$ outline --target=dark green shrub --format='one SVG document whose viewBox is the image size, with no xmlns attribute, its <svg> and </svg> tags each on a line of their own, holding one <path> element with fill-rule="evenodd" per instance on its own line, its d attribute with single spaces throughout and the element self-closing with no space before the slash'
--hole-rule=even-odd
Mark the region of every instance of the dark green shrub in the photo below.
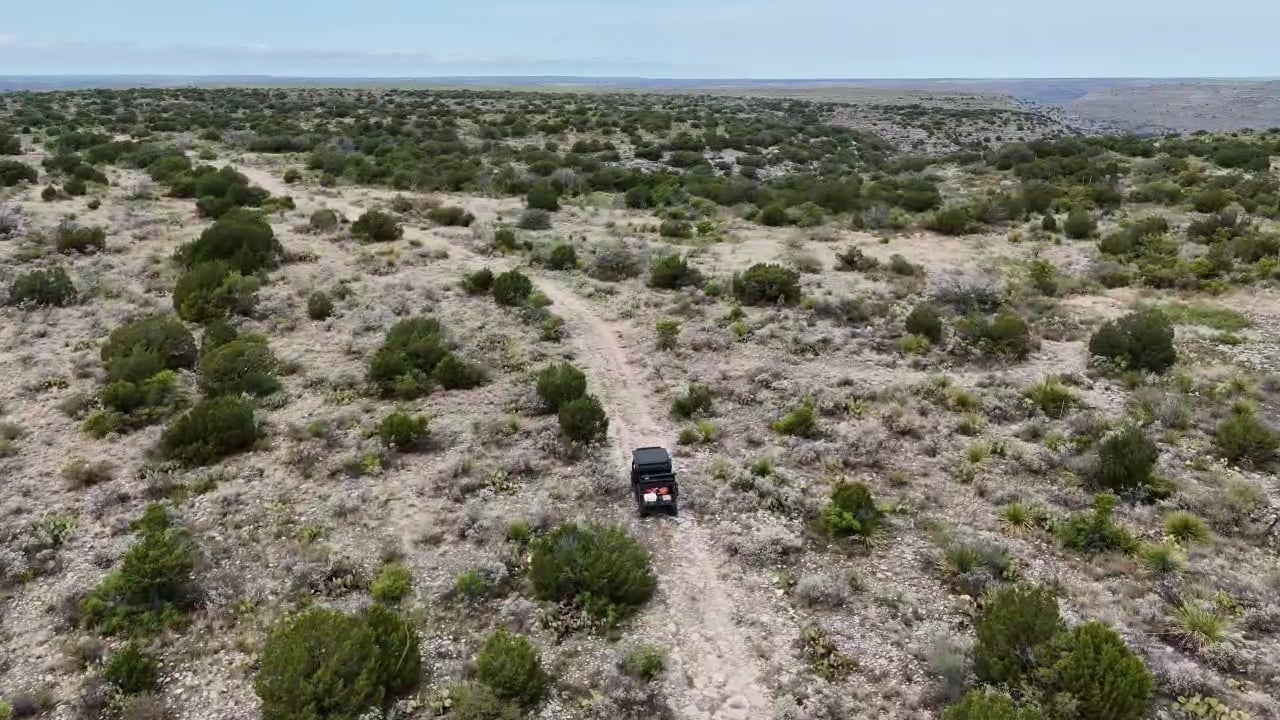
<svg viewBox="0 0 1280 720">
<path fill-rule="evenodd" d="M 82 604 L 83 622 L 89 627 L 109 635 L 151 633 L 176 623 L 195 602 L 195 591 L 192 576 L 197 560 L 196 548 L 187 531 L 173 526 L 163 506 L 152 504 L 134 526 L 139 538 L 126 552 L 119 568 L 88 593 Z"/>
<path fill-rule="evenodd" d="M 880 262 L 875 258 L 867 255 L 859 248 L 855 246 L 849 246 L 836 252 L 836 270 L 845 271 L 870 272 L 880 267 Z"/>
<path fill-rule="evenodd" d="M 403 236 L 403 227 L 395 216 L 375 210 L 370 210 L 361 215 L 351 226 L 352 235 L 359 240 L 366 242 L 388 242 L 398 240 Z"/>
<path fill-rule="evenodd" d="M 773 227 L 778 227 L 786 225 L 789 219 L 785 207 L 777 204 L 770 204 L 760 208 L 755 220 L 762 225 Z"/>
<path fill-rule="evenodd" d="M 1097 221 L 1085 210 L 1074 210 L 1068 216 L 1063 224 L 1064 233 L 1071 239 L 1086 239 L 1093 236 L 1097 229 Z"/>
<path fill-rule="evenodd" d="M 662 257 L 655 261 L 650 268 L 649 286 L 654 288 L 671 289 L 678 289 L 684 287 L 695 287 L 701 285 L 703 280 L 701 273 L 695 268 L 691 267 L 683 256 L 673 253 Z"/>
<path fill-rule="evenodd" d="M 459 389 L 468 389 L 478 387 L 487 382 L 487 374 L 482 367 L 467 361 L 450 352 L 443 356 L 434 369 L 432 375 L 433 379 L 442 387 L 448 390 Z"/>
<path fill-rule="evenodd" d="M 1058 600 L 1049 588 L 1042 586 L 1009 585 L 998 588 L 984 600 L 974 621 L 976 640 L 974 647 L 974 669 L 979 681 L 1012 685 L 1031 676 L 1035 670 L 1050 658 L 1049 642 L 1065 628 L 1059 613 Z"/>
<path fill-rule="evenodd" d="M 680 239 L 686 239 L 693 237 L 693 227 L 689 222 L 681 220 L 671 219 L 666 219 L 659 225 L 659 233 L 661 237 Z"/>
<path fill-rule="evenodd" d="M 201 339 L 200 356 L 205 356 L 217 348 L 236 340 L 240 335 L 236 327 L 225 319 L 217 319 L 206 325 Z"/>
<path fill-rule="evenodd" d="M 295 184 L 302 180 L 302 173 L 296 168 L 290 168 L 283 174 L 283 179 L 286 184 Z"/>
<path fill-rule="evenodd" d="M 1191 198 L 1191 205 L 1197 212 L 1206 213 L 1216 213 L 1227 207 L 1232 201 L 1231 193 L 1219 188 L 1209 188 L 1194 194 Z"/>
<path fill-rule="evenodd" d="M 432 372 L 448 352 L 443 343 L 439 322 L 434 319 L 418 316 L 400 321 L 389 330 L 382 346 L 374 355 L 370 362 L 368 377 L 383 395 L 412 399 L 426 394 L 430 389 Z"/>
<path fill-rule="evenodd" d="M 280 364 L 261 336 L 243 336 L 210 350 L 201 357 L 199 369 L 199 386 L 207 397 L 245 394 L 263 397 L 279 391 L 282 385 L 277 377 Z"/>
<path fill-rule="evenodd" d="M 427 214 L 427 218 L 438 225 L 447 226 L 468 227 L 474 222 L 475 216 L 463 208 L 455 206 L 442 206 L 430 209 Z"/>
<path fill-rule="evenodd" d="M 538 373 L 536 381 L 536 391 L 547 412 L 557 412 L 565 405 L 586 395 L 587 391 L 587 384 L 585 376 L 579 369 L 566 362 L 549 365 Z"/>
<path fill-rule="evenodd" d="M 493 286 L 494 276 L 491 270 L 487 268 L 482 269 L 468 274 L 464 276 L 461 284 L 464 290 L 470 294 L 484 294 L 490 292 Z"/>
<path fill-rule="evenodd" d="M 371 708 L 380 708 L 417 685 L 421 671 L 421 658 L 417 633 L 393 611 L 377 604 L 362 615 L 351 615 L 316 607 L 277 626 L 267 638 L 254 688 L 262 702 L 262 720 L 332 720 L 361 717 Z"/>
<path fill-rule="evenodd" d="M 150 315 L 114 329 L 102 347 L 101 355 L 103 364 L 109 367 L 114 360 L 131 355 L 139 351 L 151 352 L 158 356 L 164 369 L 177 370 L 196 367 L 196 339 L 184 325 L 170 315 Z M 113 373 L 108 373 L 109 379 L 121 379 Z"/>
<path fill-rule="evenodd" d="M 943 711 L 942 720 L 1044 720 L 1044 713 L 1035 707 L 1018 708 L 1010 696 L 1004 692 L 983 688 L 969 690 L 959 701 L 949 706 Z"/>
<path fill-rule="evenodd" d="M 309 318 L 317 321 L 326 319 L 332 316 L 334 307 L 332 300 L 327 293 L 320 291 L 315 291 L 310 294 L 307 299 L 307 313 Z"/>
<path fill-rule="evenodd" d="M 337 228 L 339 224 L 339 219 L 335 211 L 325 208 L 321 208 L 312 212 L 309 218 L 309 229 L 313 232 L 330 232 Z"/>
<path fill-rule="evenodd" d="M 1136 312 L 1114 321 L 1107 322 L 1094 333 L 1089 342 L 1089 352 L 1093 356 L 1120 362 L 1127 368 L 1161 373 L 1171 367 L 1177 361 L 1177 352 L 1174 346 L 1174 330 L 1168 317 L 1158 309 L 1148 309 Z"/>
<path fill-rule="evenodd" d="M 576 268 L 578 264 L 578 260 L 575 249 L 572 244 L 566 242 L 554 245 L 543 262 L 550 270 L 568 270 Z"/>
<path fill-rule="evenodd" d="M 1246 462 L 1255 466 L 1264 466 L 1276 459 L 1280 441 L 1276 431 L 1261 421 L 1253 411 L 1245 409 L 1236 409 L 1231 416 L 1218 425 L 1215 434 L 1215 446 L 1219 455 L 1231 462 Z"/>
<path fill-rule="evenodd" d="M 10 287 L 8 301 L 9 305 L 62 307 L 73 303 L 78 295 L 70 278 L 64 269 L 59 266 L 46 270 L 34 270 L 17 276 Z"/>
<path fill-rule="evenodd" d="M 499 698 L 515 702 L 529 708 L 537 706 L 547 691 L 551 680 L 542 666 L 538 650 L 527 637 L 511 634 L 502 629 L 490 634 L 476 659 L 476 679 L 493 690 Z"/>
<path fill-rule="evenodd" d="M 226 213 L 201 233 L 198 239 L 180 249 L 179 256 L 188 269 L 202 263 L 224 261 L 229 268 L 245 276 L 278 266 L 283 256 L 283 248 L 274 235 L 273 229 L 259 212 L 243 209 L 236 209 Z"/>
<path fill-rule="evenodd" d="M 159 663 L 154 657 L 144 651 L 131 641 L 110 656 L 104 664 L 102 674 L 102 679 L 126 696 L 148 692 L 154 689 L 159 678 Z"/>
<path fill-rule="evenodd" d="M 493 281 L 493 292 L 495 301 L 500 305 L 509 306 L 515 306 L 522 305 L 527 301 L 533 290 L 533 285 L 530 279 L 518 270 L 511 270 L 497 276 Z"/>
<path fill-rule="evenodd" d="M 558 413 L 559 425 L 564 436 L 573 443 L 584 446 L 601 442 L 607 437 L 608 419 L 601 404 L 597 398 L 591 395 L 585 395 L 560 406 Z"/>
<path fill-rule="evenodd" d="M 799 274 L 795 271 L 777 264 L 762 263 L 754 265 L 744 272 L 734 277 L 732 285 L 735 297 L 745 305 L 761 305 L 781 303 L 793 304 L 799 300 L 800 296 Z"/>
<path fill-rule="evenodd" d="M 177 279 L 173 294 L 173 306 L 181 319 L 193 322 L 204 323 L 232 315 L 250 316 L 256 306 L 257 300 L 256 294 L 259 284 L 255 278 L 243 276 L 223 260 L 197 264 Z"/>
<path fill-rule="evenodd" d="M 630 615 L 651 598 L 656 588 L 656 579 L 651 570 L 649 552 L 621 526 L 567 523 L 558 526 L 532 542 L 529 574 L 537 599 L 578 607 L 597 620 L 612 624 Z"/>
<path fill-rule="evenodd" d="M 879 530 L 883 523 L 883 514 L 878 508 L 868 487 L 861 483 L 840 482 L 834 487 L 830 500 L 822 513 L 822 523 L 827 532 L 836 537 L 850 537 L 869 538 Z"/>
<path fill-rule="evenodd" d="M 1063 547 L 1087 554 L 1097 554 L 1107 552 L 1131 553 L 1137 549 L 1137 542 L 1128 532 L 1114 522 L 1113 514 L 1117 499 L 1115 495 L 1107 494 L 1100 494 L 1094 497 L 1094 508 L 1092 512 L 1073 513 L 1063 520 L 1056 530 Z"/>
<path fill-rule="evenodd" d="M 963 235 L 969 232 L 974 222 L 967 207 L 963 206 L 952 206 L 935 211 L 930 218 L 926 226 L 931 230 L 942 234 L 956 236 Z"/>
<path fill-rule="evenodd" d="M 1114 630 L 1095 620 L 1084 623 L 1061 635 L 1052 644 L 1053 662 L 1045 668 L 1043 681 L 1051 694 L 1065 699 L 1064 703 L 1052 702 L 1056 706 L 1070 704 L 1077 718 L 1105 718 L 1117 720 L 1143 720 L 1153 688 L 1153 680 L 1141 659 L 1136 656 Z"/>
<path fill-rule="evenodd" d="M 526 205 L 529 209 L 533 209 L 554 212 L 560 209 L 559 201 L 559 195 L 554 188 L 547 184 L 538 184 L 529 190 L 526 196 Z"/>
<path fill-rule="evenodd" d="M 106 230 L 100 227 L 79 226 L 69 223 L 61 223 L 57 230 L 56 246 L 58 251 L 64 253 L 86 253 L 100 251 L 105 248 Z"/>
<path fill-rule="evenodd" d="M 550 213 L 546 210 L 534 208 L 530 208 L 521 213 L 517 221 L 517 227 L 526 230 L 546 230 L 552 228 L 552 218 Z M 497 234 L 494 241 L 498 240 Z"/>
<path fill-rule="evenodd" d="M 907 333 L 924 337 L 934 344 L 941 342 L 943 334 L 943 323 L 936 307 L 929 303 L 919 303 L 912 310 L 905 319 L 905 329 Z"/>
<path fill-rule="evenodd" d="M 0 187 L 7 187 L 16 185 L 23 181 L 34 185 L 38 180 L 38 171 L 34 168 L 21 162 L 10 160 L 0 160 Z"/>
<path fill-rule="evenodd" d="M 395 412 L 384 418 L 379 427 L 379 435 L 384 444 L 402 451 L 410 450 L 422 444 L 429 437 L 428 419 L 423 416 L 412 416 L 403 412 Z"/>
<path fill-rule="evenodd" d="M 504 253 L 514 251 L 518 245 L 518 239 L 514 230 L 508 227 L 497 228 L 494 234 L 493 243 L 496 249 Z M 549 215 L 548 217 L 548 228 L 549 226 Z"/>
<path fill-rule="evenodd" d="M 166 457 L 187 465 L 207 465 L 221 458 L 251 449 L 258 439 L 260 432 L 251 406 L 237 397 L 220 397 L 202 401 L 170 423 L 161 436 L 160 447 Z"/>
<path fill-rule="evenodd" d="M 1097 462 L 1091 478 L 1097 487 L 1111 491 L 1123 492 L 1147 486 L 1151 482 L 1152 472 L 1160 454 L 1156 446 L 1137 425 L 1129 424 L 1119 430 L 1108 435 L 1099 443 Z"/>
<path fill-rule="evenodd" d="M 704 385 L 691 383 L 686 392 L 675 399 L 672 404 L 671 414 L 678 418 L 685 419 L 712 414 L 712 395 L 710 389 Z"/>
<path fill-rule="evenodd" d="M 19 155 L 23 152 L 20 138 L 9 133 L 0 133 L 0 155 Z"/>
<path fill-rule="evenodd" d="M 1021 316 L 1010 310 L 1000 312 L 990 321 L 980 317 L 973 317 L 962 320 L 957 327 L 959 337 L 970 345 L 976 347 L 985 353 L 1002 357 L 1020 359 L 1026 357 L 1030 351 L 1030 336 L 1028 326 Z"/>
</svg>

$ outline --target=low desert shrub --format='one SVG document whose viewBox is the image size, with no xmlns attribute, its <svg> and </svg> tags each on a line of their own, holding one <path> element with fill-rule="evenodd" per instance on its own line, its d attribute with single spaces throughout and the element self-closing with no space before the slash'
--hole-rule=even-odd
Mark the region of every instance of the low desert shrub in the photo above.
<svg viewBox="0 0 1280 720">
<path fill-rule="evenodd" d="M 495 301 L 500 305 L 509 306 L 516 306 L 523 305 L 529 298 L 533 291 L 533 285 L 531 280 L 518 270 L 511 270 L 494 277 L 492 288 Z"/>
<path fill-rule="evenodd" d="M 196 595 L 192 575 L 196 566 L 197 554 L 195 545 L 186 529 L 173 526 L 166 510 L 160 505 L 150 505 L 134 526 L 138 539 L 125 553 L 119 569 L 111 573 L 86 595 L 81 608 L 83 622 L 89 627 L 107 635 L 127 634 L 134 635 L 153 633 L 178 622 L 195 603 Z"/>
<path fill-rule="evenodd" d="M 362 717 L 371 708 L 381 708 L 399 696 L 416 688 L 422 673 L 418 634 L 406 620 L 384 606 L 374 605 L 362 614 L 354 615 L 321 608 L 313 608 L 280 623 L 267 637 L 254 687 L 262 703 L 262 720 L 325 720 Z"/>
<path fill-rule="evenodd" d="M 307 314 L 310 319 L 318 321 L 327 319 L 332 316 L 334 308 L 333 302 L 329 295 L 322 291 L 315 291 L 310 294 L 307 299 Z"/>
<path fill-rule="evenodd" d="M 733 294 L 741 303 L 748 305 L 762 305 L 782 303 L 793 304 L 799 300 L 800 294 L 799 275 L 796 271 L 777 264 L 760 263 L 735 276 L 732 283 Z"/>
<path fill-rule="evenodd" d="M 200 264 L 218 261 L 225 262 L 230 269 L 245 276 L 278 266 L 283 256 L 283 249 L 270 226 L 260 213 L 242 208 L 226 213 L 201 233 L 198 239 L 182 247 L 177 255 L 186 267 L 191 268 Z"/>
<path fill-rule="evenodd" d="M 277 376 L 281 365 L 262 336 L 242 335 L 237 339 L 217 347 L 202 356 L 199 369 L 199 386 L 207 397 L 247 394 L 262 397 L 278 392 L 282 386 Z"/>
<path fill-rule="evenodd" d="M 987 688 L 976 688 L 968 692 L 958 701 L 948 706 L 942 713 L 942 720 L 1045 720 L 1044 712 L 1034 707 L 1019 708 L 1007 693 Z"/>
<path fill-rule="evenodd" d="M 77 292 L 73 283 L 66 271 L 59 266 L 46 270 L 34 270 L 18 275 L 11 284 L 9 291 L 8 304 L 19 306 L 32 306 L 63 307 L 71 304 L 77 299 Z"/>
<path fill-rule="evenodd" d="M 395 412 L 386 416 L 379 425 L 378 434 L 383 443 L 400 451 L 409 451 L 421 445 L 429 436 L 428 419 L 420 415 L 412 415 L 402 412 Z"/>
<path fill-rule="evenodd" d="M 1005 358 L 1022 359 L 1030 353 L 1030 334 L 1026 321 L 1015 312 L 1007 310 L 999 313 L 991 320 L 978 316 L 966 318 L 957 325 L 957 334 L 967 344 L 978 349 L 983 353 Z"/>
<path fill-rule="evenodd" d="M 574 246 L 570 243 L 566 242 L 562 242 L 557 244 L 551 248 L 547 255 L 543 260 L 543 264 L 549 269 L 554 270 L 570 270 L 575 269 L 578 265 L 578 260 Z"/>
<path fill-rule="evenodd" d="M 1074 239 L 1086 239 L 1094 235 L 1097 229 L 1097 222 L 1088 212 L 1081 210 L 1075 210 L 1070 213 L 1063 224 L 1063 230 L 1067 237 Z"/>
<path fill-rule="evenodd" d="M 782 434 L 800 437 L 813 437 L 817 435 L 818 431 L 816 411 L 812 401 L 808 400 L 795 407 L 772 425 L 774 431 Z"/>
<path fill-rule="evenodd" d="M 251 406 L 237 397 L 220 397 L 200 402 L 168 425 L 161 437 L 160 446 L 165 457 L 187 465 L 207 465 L 224 457 L 249 450 L 258 440 L 260 431 Z"/>
<path fill-rule="evenodd" d="M 650 645 L 641 645 L 627 652 L 620 662 L 620 669 L 627 675 L 643 682 L 651 682 L 659 677 L 666 668 L 666 655 L 661 648 Z"/>
<path fill-rule="evenodd" d="M 684 287 L 695 287 L 701 285 L 703 279 L 700 272 L 689 265 L 685 257 L 677 254 L 668 254 L 655 261 L 650 268 L 649 287 L 665 289 L 678 289 Z"/>
<path fill-rule="evenodd" d="M 522 212 L 517 220 L 516 226 L 521 229 L 526 230 L 549 230 L 552 226 L 552 214 L 544 209 L 530 208 Z M 495 235 L 495 243 L 502 239 Z M 503 244 L 499 242 L 499 247 L 502 248 Z M 497 232 L 502 233 L 502 229 Z M 514 249 L 514 243 L 511 248 Z"/>
<path fill-rule="evenodd" d="M 1160 373 L 1171 367 L 1177 361 L 1177 352 L 1174 346 L 1174 331 L 1169 318 L 1158 309 L 1146 309 L 1106 323 L 1093 334 L 1089 343 L 1089 351 L 1092 356 L 1104 358 L 1119 363 L 1126 368 Z"/>
<path fill-rule="evenodd" d="M 391 604 L 395 604 L 408 595 L 412 587 L 412 577 L 408 568 L 401 563 L 392 562 L 383 565 L 378 575 L 370 585 L 370 592 L 374 599 L 380 602 Z"/>
<path fill-rule="evenodd" d="M 463 208 L 455 206 L 441 206 L 428 210 L 427 218 L 437 225 L 445 226 L 468 227 L 474 222 L 475 216 Z"/>
<path fill-rule="evenodd" d="M 595 396 L 587 394 L 560 406 L 558 413 L 559 424 L 562 432 L 567 439 L 578 445 L 589 445 L 601 442 L 606 438 L 609 422 L 601 404 Z"/>
<path fill-rule="evenodd" d="M 686 392 L 675 399 L 672 404 L 671 412 L 673 416 L 682 419 L 688 419 L 698 416 L 712 415 L 712 397 L 710 389 L 704 385 L 693 383 L 688 386 Z"/>
<path fill-rule="evenodd" d="M 561 407 L 586 395 L 587 385 L 585 374 L 566 361 L 548 366 L 539 372 L 536 379 L 536 391 L 543 404 L 545 410 L 549 412 L 558 412 Z"/>
<path fill-rule="evenodd" d="M 465 275 L 461 283 L 462 288 L 469 294 L 476 295 L 485 294 L 491 292 L 494 280 L 494 276 L 491 270 L 487 268 L 482 269 Z"/>
<path fill-rule="evenodd" d="M 859 248 L 855 246 L 850 246 L 836 252 L 836 269 L 842 271 L 870 272 L 879 268 L 880 262 L 875 258 L 867 255 Z"/>
<path fill-rule="evenodd" d="M 687 239 L 693 237 L 693 227 L 689 222 L 675 219 L 665 219 L 659 226 L 659 233 L 661 237 L 677 239 Z"/>
<path fill-rule="evenodd" d="M 540 183 L 529 190 L 526 196 L 526 206 L 530 209 L 535 209 L 550 212 L 554 212 L 560 209 L 559 200 L 559 194 L 548 184 Z"/>
<path fill-rule="evenodd" d="M 152 315 L 130 322 L 115 329 L 101 349 L 100 356 L 108 370 L 114 362 L 138 353 L 153 354 L 160 359 L 163 368 L 173 370 L 194 368 L 198 355 L 194 337 L 184 324 L 169 315 Z M 109 371 L 108 378 L 119 379 L 120 375 Z"/>
<path fill-rule="evenodd" d="M 905 319 L 905 329 L 908 334 L 924 337 L 934 344 L 941 342 L 943 335 L 943 324 L 939 313 L 936 307 L 929 303 L 918 303 L 912 310 Z"/>
<path fill-rule="evenodd" d="M 1041 678 L 1051 699 L 1048 705 L 1061 706 L 1056 700 L 1060 698 L 1070 703 L 1078 718 L 1113 718 L 1117 720 L 1141 720 L 1144 716 L 1155 684 L 1141 659 L 1132 652 L 1115 630 L 1097 621 L 1090 621 L 1079 625 L 1055 638 L 1050 647 L 1051 662 L 1044 667 Z"/>
<path fill-rule="evenodd" d="M 432 379 L 441 387 L 447 390 L 469 389 L 486 384 L 488 376 L 483 367 L 462 358 L 451 352 L 447 352 L 440 360 L 432 372 Z"/>
<path fill-rule="evenodd" d="M 1262 421 L 1253 410 L 1245 408 L 1236 408 L 1230 417 L 1220 423 L 1216 429 L 1214 437 L 1214 445 L 1219 455 L 1233 463 L 1246 463 L 1256 466 L 1265 466 L 1275 460 L 1280 446 L 1280 437 L 1274 429 Z"/>
<path fill-rule="evenodd" d="M 331 232 L 337 228 L 339 224 L 339 219 L 337 215 L 332 209 L 322 208 L 312 212 L 309 218 L 308 227 L 312 232 L 319 233 Z"/>
<path fill-rule="evenodd" d="M 649 552 L 621 526 L 567 523 L 558 526 L 532 543 L 529 573 L 536 597 L 541 600 L 561 603 L 579 608 L 598 621 L 613 624 L 631 615 L 653 596 L 657 581 L 652 571 Z"/>
<path fill-rule="evenodd" d="M 1046 416 L 1056 419 L 1062 418 L 1074 407 L 1079 403 L 1079 399 L 1057 376 L 1051 376 L 1028 388 L 1023 395 L 1038 407 Z"/>
<path fill-rule="evenodd" d="M 403 227 L 395 216 L 376 210 L 370 210 L 361 215 L 351 226 L 351 232 L 354 237 L 364 242 L 387 242 L 399 240 L 403 237 Z"/>
<path fill-rule="evenodd" d="M 634 252 L 621 242 L 606 242 L 595 247 L 588 270 L 589 274 L 595 279 L 610 282 L 616 282 L 639 275 L 641 271 L 640 261 Z"/>
<path fill-rule="evenodd" d="M 1064 624 L 1059 614 L 1058 602 L 1051 590 L 1043 586 L 1010 585 L 998 588 L 985 599 L 974 622 L 976 641 L 974 648 L 974 671 L 981 681 L 1013 685 L 1032 674 L 1037 666 L 1049 658 L 1049 642 L 1064 630 Z"/>
<path fill-rule="evenodd" d="M 154 689 L 159 679 L 159 664 L 155 657 L 141 649 L 136 643 L 130 642 L 111 655 L 104 664 L 102 674 L 103 680 L 125 695 L 131 695 L 148 692 Z"/>
<path fill-rule="evenodd" d="M 1104 437 L 1098 444 L 1097 459 L 1091 479 L 1097 488 L 1115 492 L 1126 492 L 1145 487 L 1151 483 L 1153 470 L 1159 457 L 1159 452 L 1156 446 L 1136 424 L 1128 424 Z"/>
<path fill-rule="evenodd" d="M 89 226 L 78 226 L 68 222 L 61 223 L 56 232 L 56 246 L 58 251 L 62 253 L 88 253 L 102 251 L 105 247 L 106 231 L 103 227 Z"/>
<path fill-rule="evenodd" d="M 528 708 L 537 706 L 546 693 L 550 684 L 550 677 L 543 668 L 538 650 L 527 637 L 511 634 L 504 630 L 497 630 L 489 636 L 476 659 L 476 679 L 493 690 L 498 697 Z"/>
<path fill-rule="evenodd" d="M 232 315 L 250 316 L 256 306 L 259 283 L 255 278 L 243 276 L 223 260 L 197 264 L 177 279 L 173 294 L 173 305 L 179 317 L 190 322 L 205 323 Z"/>
<path fill-rule="evenodd" d="M 383 396 L 411 399 L 423 396 L 431 389 L 433 371 L 449 352 L 445 347 L 439 322 L 433 318 L 418 316 L 398 321 L 387 333 L 383 344 L 370 360 L 368 379 Z"/>
<path fill-rule="evenodd" d="M 1094 497 L 1094 509 L 1090 512 L 1073 513 L 1061 521 L 1056 530 L 1059 540 L 1064 547 L 1086 554 L 1097 554 L 1109 552 L 1132 553 L 1138 548 L 1137 542 L 1129 532 L 1115 523 L 1113 515 L 1117 499 L 1115 495 L 1107 494 L 1100 494 Z"/>
<path fill-rule="evenodd" d="M 841 482 L 834 487 L 829 501 L 822 514 L 822 524 L 828 533 L 836 537 L 855 537 L 863 539 L 869 538 L 878 532 L 883 524 L 884 516 L 877 506 L 869 488 L 865 484 Z"/>
</svg>

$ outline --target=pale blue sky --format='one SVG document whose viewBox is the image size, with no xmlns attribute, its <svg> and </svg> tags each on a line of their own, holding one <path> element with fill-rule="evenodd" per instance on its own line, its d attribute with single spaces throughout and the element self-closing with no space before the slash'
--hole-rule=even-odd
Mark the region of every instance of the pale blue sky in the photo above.
<svg viewBox="0 0 1280 720">
<path fill-rule="evenodd" d="M 968 0 L 890 0 L 863 4 L 852 0 L 487 0 L 187 0 L 11 0 L 0 15 L 0 74 L 260 74 L 326 76 L 542 75 L 778 78 L 1188 76 L 1280 76 L 1279 1 L 1235 0 L 1221 4 L 1179 0 Z"/>
</svg>

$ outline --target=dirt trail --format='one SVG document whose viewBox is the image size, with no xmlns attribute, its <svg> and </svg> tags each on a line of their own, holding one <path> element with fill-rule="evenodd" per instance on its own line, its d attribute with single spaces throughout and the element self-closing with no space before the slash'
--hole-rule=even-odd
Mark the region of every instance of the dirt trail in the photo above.
<svg viewBox="0 0 1280 720">
<path fill-rule="evenodd" d="M 745 600 L 720 575 L 725 562 L 718 558 L 708 530 L 687 510 L 679 519 L 641 522 L 628 501 L 611 519 L 628 526 L 645 540 L 654 555 L 659 582 L 657 597 L 642 621 L 646 635 L 662 642 L 673 662 L 672 678 L 682 687 L 682 700 L 672 708 L 682 717 L 691 720 L 748 720 L 768 715 L 770 703 L 763 672 L 749 640 L 748 632 L 735 621 L 735 600 Z M 627 346 L 631 340 L 631 327 L 602 319 L 589 302 L 548 276 L 525 269 L 569 327 L 577 357 L 608 413 L 615 470 L 621 484 L 630 474 L 630 449 L 646 446 L 675 447 L 675 430 L 655 411 L 642 374 L 629 362 Z M 364 209 L 344 198 L 312 195 L 299 187 L 286 185 L 273 174 L 251 166 L 235 166 L 254 183 L 277 195 L 292 194 L 297 201 L 333 208 L 354 220 Z M 512 264 L 499 258 L 481 258 L 463 246 L 449 243 L 451 256 L 470 261 L 480 260 L 502 271 Z"/>
</svg>

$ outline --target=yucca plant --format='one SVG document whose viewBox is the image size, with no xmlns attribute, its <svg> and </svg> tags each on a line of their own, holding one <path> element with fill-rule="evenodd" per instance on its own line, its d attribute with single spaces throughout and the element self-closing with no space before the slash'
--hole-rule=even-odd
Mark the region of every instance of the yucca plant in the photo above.
<svg viewBox="0 0 1280 720">
<path fill-rule="evenodd" d="M 1209 537 L 1209 531 L 1205 522 L 1193 513 L 1183 510 L 1179 510 L 1169 513 L 1164 520 L 1164 528 L 1169 537 L 1182 544 L 1201 543 L 1208 541 Z"/>
<path fill-rule="evenodd" d="M 1178 573 L 1186 569 L 1187 563 L 1186 555 L 1178 546 L 1166 543 L 1145 546 L 1141 553 L 1141 561 L 1148 571 L 1155 575 L 1169 575 Z"/>
<path fill-rule="evenodd" d="M 1170 631 L 1178 641 L 1190 650 L 1201 651 L 1229 640 L 1230 619 L 1224 614 L 1191 601 L 1187 601 L 1178 606 L 1167 619 L 1170 627 Z"/>
<path fill-rule="evenodd" d="M 1000 508 L 999 513 L 1001 527 L 1006 534 L 1018 536 L 1024 535 L 1032 529 L 1035 520 L 1032 508 L 1024 503 L 1020 502 L 1012 502 Z"/>
</svg>

